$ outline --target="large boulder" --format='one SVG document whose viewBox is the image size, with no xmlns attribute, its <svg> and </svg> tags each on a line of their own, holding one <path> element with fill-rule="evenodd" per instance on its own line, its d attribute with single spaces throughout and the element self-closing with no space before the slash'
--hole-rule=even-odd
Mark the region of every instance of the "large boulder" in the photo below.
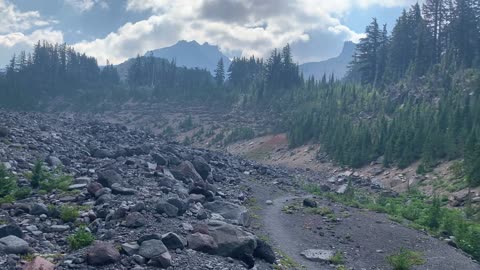
<svg viewBox="0 0 480 270">
<path fill-rule="evenodd" d="M 220 221 L 210 221 L 208 224 L 209 235 L 213 237 L 218 246 L 216 253 L 222 256 L 236 258 L 241 260 L 251 267 L 253 259 L 253 253 L 257 246 L 256 237 L 252 234 L 243 230 L 241 227 L 233 225 Z"/>
<path fill-rule="evenodd" d="M 24 264 L 23 270 L 53 270 L 55 269 L 55 265 L 52 263 L 41 257 L 37 256 L 30 262 L 25 265 Z"/>
<path fill-rule="evenodd" d="M 185 249 L 183 248 L 187 245 L 187 241 L 182 237 L 172 232 L 170 232 L 163 235 L 162 236 L 162 241 L 167 248 L 170 249 L 174 250 L 177 249 Z"/>
<path fill-rule="evenodd" d="M 44 214 L 48 215 L 47 214 L 49 213 L 48 208 L 45 204 L 41 203 L 35 203 L 31 206 L 30 213 L 31 215 L 35 215 L 38 216 Z"/>
<path fill-rule="evenodd" d="M 111 188 L 113 184 L 122 182 L 122 178 L 120 174 L 119 174 L 115 171 L 111 169 L 106 169 L 108 170 L 99 171 L 98 174 L 98 182 L 103 185 L 102 186 Z"/>
<path fill-rule="evenodd" d="M 140 248 L 138 254 L 147 259 L 151 259 L 159 256 L 166 252 L 168 252 L 168 250 L 165 246 L 161 240 L 153 239 L 152 240 L 148 240 L 141 243 Z"/>
<path fill-rule="evenodd" d="M 188 202 L 177 197 L 172 197 L 174 198 L 170 198 L 166 201 L 170 204 L 178 208 L 178 215 L 183 215 L 188 209 Z"/>
<path fill-rule="evenodd" d="M 122 184 L 116 183 L 115 183 L 111 185 L 111 189 L 113 194 L 128 195 L 133 195 L 135 194 L 135 190 L 131 188 L 127 188 L 120 185 Z"/>
<path fill-rule="evenodd" d="M 20 238 L 23 238 L 24 233 L 23 235 L 22 229 L 17 225 L 12 223 L 10 224 L 0 225 L 0 238 L 7 237 L 5 236 L 13 235 Z"/>
<path fill-rule="evenodd" d="M 153 153 L 152 155 L 151 153 L 152 158 L 157 164 L 162 166 L 167 165 L 167 159 L 162 155 L 157 153 Z"/>
<path fill-rule="evenodd" d="M 171 171 L 175 178 L 182 181 L 187 184 L 191 182 L 192 182 L 196 185 L 204 186 L 205 184 L 204 180 L 203 179 L 195 169 L 194 165 L 190 162 L 188 161 L 184 161 L 174 169 Z"/>
<path fill-rule="evenodd" d="M 264 241 L 260 239 L 257 239 L 257 246 L 253 254 L 254 257 L 262 259 L 269 263 L 273 263 L 272 264 L 276 261 L 276 257 L 274 252 L 272 248 L 269 244 Z"/>
<path fill-rule="evenodd" d="M 212 236 L 198 232 L 195 233 L 187 236 L 188 247 L 191 249 L 202 252 L 209 253 L 214 253 L 218 248 L 218 246 Z"/>
<path fill-rule="evenodd" d="M 201 157 L 195 157 L 193 161 L 194 168 L 203 179 L 206 180 L 211 171 L 211 168 L 207 162 Z"/>
<path fill-rule="evenodd" d="M 223 218 L 227 219 L 236 224 L 244 226 L 250 226 L 251 218 L 247 208 L 246 207 L 231 203 L 226 201 L 216 200 L 217 201 L 209 202 L 204 204 L 204 208 L 216 213 L 220 214 Z"/>
<path fill-rule="evenodd" d="M 63 165 L 61 160 L 57 157 L 53 156 L 48 156 L 46 159 L 47 164 L 52 167 L 58 167 Z"/>
<path fill-rule="evenodd" d="M 87 262 L 89 265 L 98 266 L 106 265 L 114 263 L 120 260 L 120 254 L 116 247 L 112 244 L 107 242 L 96 241 L 94 245 L 87 252 Z"/>
<path fill-rule="evenodd" d="M 1 251 L 8 254 L 25 254 L 29 252 L 29 244 L 24 240 L 18 237 L 13 235 L 9 235 L 0 239 L 0 251 Z"/>
<path fill-rule="evenodd" d="M 167 202 L 159 202 L 156 206 L 156 211 L 160 214 L 165 214 L 169 217 L 176 217 L 179 213 L 179 209 L 175 206 Z"/>
</svg>

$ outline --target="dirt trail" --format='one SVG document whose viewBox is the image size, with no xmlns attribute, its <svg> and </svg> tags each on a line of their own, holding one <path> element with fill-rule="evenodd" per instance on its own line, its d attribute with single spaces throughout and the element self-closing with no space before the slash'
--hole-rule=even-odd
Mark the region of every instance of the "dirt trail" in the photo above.
<svg viewBox="0 0 480 270">
<path fill-rule="evenodd" d="M 293 192 L 275 191 L 275 187 L 257 183 L 252 185 L 259 207 L 257 213 L 261 222 L 260 233 L 266 236 L 273 245 L 302 267 L 296 267 L 300 269 L 335 269 L 336 266 L 325 263 L 308 261 L 299 254 L 306 249 L 323 249 L 343 252 L 345 266 L 355 269 L 392 269 L 386 261 L 386 257 L 397 252 L 402 248 L 421 252 L 426 263 L 413 269 L 458 270 L 480 270 L 480 265 L 468 257 L 461 251 L 450 246 L 445 243 L 422 232 L 407 227 L 390 220 L 386 215 L 360 209 L 348 207 L 320 198 L 313 198 L 318 202 L 318 206 L 330 209 L 333 213 L 330 217 L 308 213 L 301 205 L 304 198 L 310 196 Z M 284 206 L 294 205 L 299 207 L 293 214 L 288 214 L 283 211 Z M 273 200 L 273 205 L 267 205 L 265 200 Z"/>
</svg>

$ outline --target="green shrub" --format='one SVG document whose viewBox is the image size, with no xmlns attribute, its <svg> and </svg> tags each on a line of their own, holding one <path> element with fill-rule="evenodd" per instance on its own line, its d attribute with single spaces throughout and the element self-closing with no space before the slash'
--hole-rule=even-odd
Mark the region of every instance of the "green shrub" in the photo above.
<svg viewBox="0 0 480 270">
<path fill-rule="evenodd" d="M 67 241 L 71 249 L 76 250 L 91 245 L 95 239 L 94 235 L 85 228 L 81 226 L 76 233 L 67 237 Z"/>
<path fill-rule="evenodd" d="M 18 200 L 24 199 L 29 197 L 32 191 L 31 188 L 27 187 L 22 187 L 17 189 L 13 192 L 13 196 Z"/>
<path fill-rule="evenodd" d="M 339 251 L 338 250 L 330 260 L 331 263 L 339 265 L 337 264 L 343 264 L 344 262 L 344 257 L 342 252 Z"/>
<path fill-rule="evenodd" d="M 79 216 L 79 212 L 78 207 L 65 205 L 66 206 L 62 206 L 60 210 L 60 217 L 62 221 L 67 222 L 74 222 Z"/>
<path fill-rule="evenodd" d="M 61 168 L 57 168 L 53 173 L 46 171 L 43 167 L 43 162 L 37 161 L 31 173 L 27 176 L 31 181 L 31 186 L 36 189 L 39 188 L 44 191 L 48 193 L 54 190 L 60 190 L 64 191 L 68 190 L 68 188 L 72 183 L 72 177 L 62 172 Z"/>
<path fill-rule="evenodd" d="M 52 192 L 54 190 L 58 190 L 67 191 L 69 186 L 72 184 L 72 177 L 69 175 L 65 175 L 67 174 L 59 173 L 61 174 L 50 175 L 50 177 L 44 181 L 40 182 L 40 189 L 48 192 Z"/>
<path fill-rule="evenodd" d="M 36 188 L 35 189 L 40 187 L 40 183 L 43 181 L 47 178 L 45 170 L 43 168 L 43 162 L 39 160 L 35 163 L 35 164 L 30 177 L 31 183 L 32 188 Z"/>
<path fill-rule="evenodd" d="M 403 248 L 401 248 L 399 252 L 396 254 L 388 256 L 387 259 L 388 263 L 392 266 L 394 270 L 408 270 L 412 268 L 410 267 L 417 265 L 421 265 L 425 263 L 425 261 L 420 253 Z"/>
<path fill-rule="evenodd" d="M 8 173 L 3 164 L 0 164 L 0 198 L 2 198 L 11 194 L 15 190 L 17 186 L 16 179 L 14 176 L 9 173 Z"/>
</svg>

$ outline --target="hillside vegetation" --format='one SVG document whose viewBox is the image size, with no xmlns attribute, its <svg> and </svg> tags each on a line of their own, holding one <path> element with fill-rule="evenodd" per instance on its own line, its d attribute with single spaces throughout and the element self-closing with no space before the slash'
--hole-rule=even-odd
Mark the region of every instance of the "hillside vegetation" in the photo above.
<svg viewBox="0 0 480 270">
<path fill-rule="evenodd" d="M 339 164 L 358 167 L 380 158 L 385 166 L 405 167 L 420 159 L 419 173 L 426 173 L 441 160 L 463 159 L 462 172 L 472 187 L 480 184 L 480 71 L 480 14 L 478 1 L 456 0 L 451 3 L 441 0 L 427 0 L 422 8 L 417 4 L 404 11 L 390 33 L 374 19 L 366 28 L 366 35 L 358 45 L 346 79 L 339 81 L 327 74 L 320 78 L 304 78 L 292 57 L 289 45 L 280 50 L 274 50 L 267 59 L 251 58 L 234 58 L 227 69 L 221 59 L 213 76 L 206 70 L 177 67 L 175 62 L 151 57 L 137 57 L 130 66 L 126 81 L 120 81 L 116 68 L 110 65 L 100 69 L 95 59 L 78 53 L 66 46 L 38 42 L 31 55 L 24 53 L 13 57 L 5 75 L 0 77 L 0 93 L 2 106 L 27 109 L 44 109 L 56 99 L 81 109 L 130 100 L 154 102 L 174 101 L 183 104 L 196 103 L 227 106 L 240 105 L 243 110 L 257 111 L 275 120 L 278 131 L 287 132 L 291 147 L 311 142 L 322 143 L 321 150 Z"/>
</svg>

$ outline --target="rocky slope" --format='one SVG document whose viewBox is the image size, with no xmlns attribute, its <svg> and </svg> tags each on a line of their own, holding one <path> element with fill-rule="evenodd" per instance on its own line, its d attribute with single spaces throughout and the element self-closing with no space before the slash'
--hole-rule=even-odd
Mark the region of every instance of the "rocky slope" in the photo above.
<svg viewBox="0 0 480 270">
<path fill-rule="evenodd" d="M 0 158 L 9 172 L 16 177 L 19 188 L 31 186 L 31 181 L 26 176 L 31 173 L 37 160 L 45 161 L 42 171 L 51 175 L 71 176 L 73 180 L 63 192 L 57 187 L 48 192 L 34 188 L 27 198 L 1 204 L 0 217 L 0 269 L 41 269 L 40 265 L 44 264 L 43 269 L 69 269 L 149 269 L 158 267 L 180 269 L 243 269 L 257 266 L 269 268 L 268 263 L 262 265 L 261 261 L 275 262 L 275 255 L 269 245 L 256 237 L 248 227 L 250 223 L 248 209 L 242 205 L 248 197 L 248 190 L 240 191 L 248 172 L 267 172 L 264 167 L 226 155 L 206 150 L 193 149 L 166 142 L 152 134 L 137 130 L 129 130 L 125 126 L 105 123 L 73 115 L 63 116 L 49 114 L 0 112 Z M 76 250 L 68 236 L 90 231 L 97 241 Z M 78 215 L 66 219 L 66 205 L 78 211 Z"/>
</svg>

